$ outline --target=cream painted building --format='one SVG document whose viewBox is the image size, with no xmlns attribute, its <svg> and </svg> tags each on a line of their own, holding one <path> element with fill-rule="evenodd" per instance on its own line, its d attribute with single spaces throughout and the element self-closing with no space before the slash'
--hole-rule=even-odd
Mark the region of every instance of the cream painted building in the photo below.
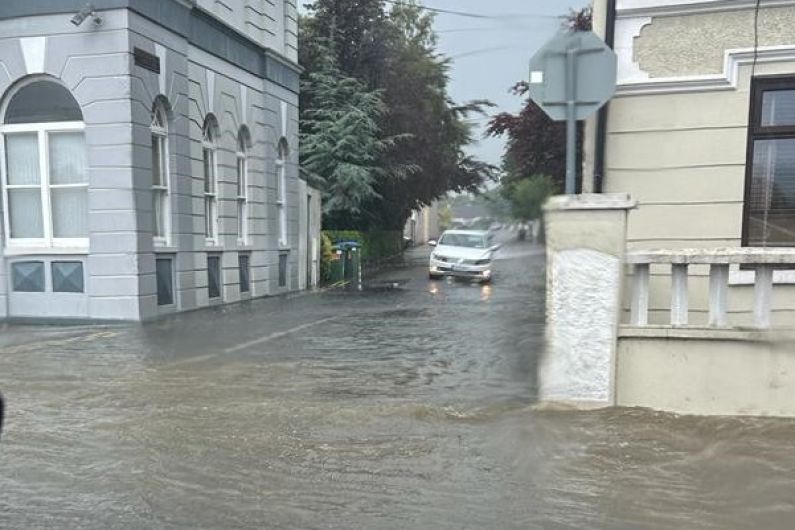
<svg viewBox="0 0 795 530">
<path fill-rule="evenodd" d="M 616 405 L 641 406 L 684 413 L 795 416 L 795 21 L 795 0 L 594 0 L 594 26 L 618 55 L 618 89 L 608 107 L 586 124 L 585 168 L 584 195 L 553 198 L 546 207 L 547 245 L 547 349 L 539 369 L 541 403 L 563 403 L 581 408 Z"/>
<path fill-rule="evenodd" d="M 766 0 L 756 14 L 756 0 L 617 0 L 614 23 L 615 47 L 619 64 L 617 93 L 607 112 L 603 191 L 628 193 L 639 205 L 629 213 L 627 241 L 629 250 L 664 248 L 769 247 L 795 247 L 795 25 L 795 0 Z M 786 289 L 785 284 L 795 283 L 795 272 L 778 270 L 773 274 L 777 287 L 772 316 L 775 326 L 795 326 L 795 286 Z M 731 294 L 729 312 L 738 323 L 748 323 L 754 272 L 733 267 L 730 273 Z M 691 322 L 707 321 L 707 271 L 693 268 L 690 275 L 690 304 Z M 669 277 L 651 270 L 650 318 L 658 323 L 667 318 Z M 605 35 L 608 1 L 596 0 L 594 14 L 596 31 Z M 590 120 L 585 175 L 593 173 L 596 119 Z"/>
</svg>

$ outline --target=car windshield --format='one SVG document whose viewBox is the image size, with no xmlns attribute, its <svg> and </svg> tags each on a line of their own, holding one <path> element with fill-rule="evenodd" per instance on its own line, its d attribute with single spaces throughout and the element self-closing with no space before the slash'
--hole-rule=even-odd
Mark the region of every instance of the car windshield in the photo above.
<svg viewBox="0 0 795 530">
<path fill-rule="evenodd" d="M 455 246 L 473 248 L 486 248 L 486 238 L 480 235 L 474 234 L 448 233 L 449 234 L 444 234 L 440 241 L 439 245 Z"/>
</svg>

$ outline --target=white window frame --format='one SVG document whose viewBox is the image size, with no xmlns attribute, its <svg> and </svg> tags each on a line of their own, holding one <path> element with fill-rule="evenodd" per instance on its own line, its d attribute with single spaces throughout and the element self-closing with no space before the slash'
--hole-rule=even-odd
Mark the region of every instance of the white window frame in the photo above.
<svg viewBox="0 0 795 530">
<path fill-rule="evenodd" d="M 289 156 L 289 150 L 286 146 L 287 144 L 285 139 L 281 139 L 277 148 L 277 158 L 276 162 L 277 178 L 276 184 L 277 186 L 277 195 L 276 199 L 278 220 L 278 231 L 279 247 L 285 249 L 289 246 L 287 231 L 287 227 L 286 204 L 287 200 L 286 189 L 286 176 L 287 164 Z"/>
<path fill-rule="evenodd" d="M 238 149 L 236 154 L 237 166 L 236 164 L 237 178 L 236 182 L 237 188 L 237 195 L 236 199 L 237 209 L 237 232 L 238 244 L 244 246 L 248 244 L 249 240 L 249 192 L 248 188 L 249 182 L 248 151 L 245 134 L 242 129 L 238 136 Z"/>
<path fill-rule="evenodd" d="M 155 103 L 152 115 L 151 134 L 153 150 L 155 142 L 159 144 L 160 159 L 159 159 L 161 183 L 154 182 L 154 166 L 152 170 L 153 179 L 152 184 L 153 202 L 153 239 L 155 246 L 164 247 L 170 245 L 172 229 L 170 195 L 170 161 L 168 141 L 168 116 L 161 103 Z M 155 202 L 159 203 L 162 220 L 158 223 L 157 212 L 154 208 Z M 158 233 L 158 224 L 163 225 L 159 227 L 162 233 Z"/>
<path fill-rule="evenodd" d="M 205 226 L 205 241 L 207 245 L 216 246 L 219 240 L 219 235 L 218 188 L 217 146 L 212 121 L 208 118 L 205 124 L 203 133 L 202 150 L 203 195 Z M 211 175 L 206 174 L 209 170 Z"/>
<path fill-rule="evenodd" d="M 83 188 L 88 190 L 89 186 L 88 177 L 85 183 L 52 185 L 50 181 L 49 137 L 51 133 L 76 132 L 85 133 L 85 124 L 81 120 L 71 122 L 57 122 L 14 124 L 0 124 L 0 174 L 2 178 L 3 198 L 3 220 L 7 249 L 15 253 L 21 253 L 28 249 L 35 251 L 45 249 L 59 249 L 67 252 L 86 253 L 89 247 L 89 237 L 79 238 L 54 238 L 51 189 Z M 10 135 L 36 133 L 38 142 L 40 180 L 38 185 L 8 185 L 6 150 L 6 137 Z M 41 194 L 43 238 L 12 238 L 11 231 L 9 196 L 9 189 L 39 189 Z"/>
</svg>

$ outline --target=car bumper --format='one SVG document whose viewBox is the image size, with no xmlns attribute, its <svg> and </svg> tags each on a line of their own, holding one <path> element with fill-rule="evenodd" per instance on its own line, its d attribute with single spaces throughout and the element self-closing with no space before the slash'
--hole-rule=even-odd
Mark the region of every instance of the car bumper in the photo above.
<svg viewBox="0 0 795 530">
<path fill-rule="evenodd" d="M 490 279 L 492 274 L 491 268 L 491 264 L 483 265 L 474 265 L 456 264 L 431 260 L 429 267 L 429 271 L 431 275 L 446 276 L 479 279 Z"/>
</svg>

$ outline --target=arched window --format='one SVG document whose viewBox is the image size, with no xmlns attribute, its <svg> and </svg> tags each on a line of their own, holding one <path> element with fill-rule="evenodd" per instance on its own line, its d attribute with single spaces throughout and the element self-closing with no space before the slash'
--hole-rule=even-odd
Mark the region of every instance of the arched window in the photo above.
<svg viewBox="0 0 795 530">
<path fill-rule="evenodd" d="M 237 158 L 237 203 L 238 225 L 237 234 L 239 243 L 244 245 L 248 243 L 248 231 L 249 227 L 248 212 L 248 147 L 251 141 L 247 127 L 243 126 L 240 130 L 238 135 Z"/>
<path fill-rule="evenodd" d="M 153 233 L 155 245 L 168 245 L 171 226 L 169 193 L 170 188 L 168 144 L 168 117 L 163 103 L 159 100 L 153 105 L 151 129 L 152 163 L 153 220 Z"/>
<path fill-rule="evenodd" d="M 88 172 L 83 117 L 78 103 L 66 88 L 53 81 L 38 79 L 21 85 L 11 92 L 4 112 L 0 133 L 2 137 L 4 159 L 2 165 L 2 174 L 5 209 L 4 222 L 9 246 L 28 247 L 69 247 L 84 249 L 88 248 Z"/>
<path fill-rule="evenodd" d="M 203 167 L 204 191 L 205 235 L 208 243 L 217 244 L 218 240 L 218 214 L 216 144 L 216 137 L 217 123 L 214 116 L 208 115 L 205 121 L 203 129 Z"/>
<path fill-rule="evenodd" d="M 286 208 L 287 196 L 287 184 L 286 179 L 287 165 L 289 158 L 289 148 L 286 138 L 281 138 L 278 145 L 278 150 L 276 164 L 277 173 L 276 186 L 276 193 L 278 214 L 279 236 L 279 246 L 284 247 L 288 246 Z"/>
</svg>

